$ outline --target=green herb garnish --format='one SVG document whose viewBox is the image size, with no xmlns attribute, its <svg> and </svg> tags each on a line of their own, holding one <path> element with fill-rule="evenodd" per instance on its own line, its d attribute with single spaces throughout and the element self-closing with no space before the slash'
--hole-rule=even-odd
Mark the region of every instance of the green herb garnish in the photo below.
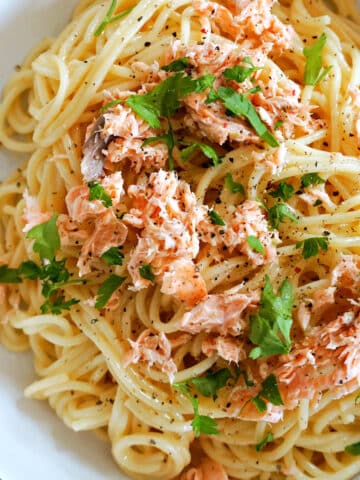
<svg viewBox="0 0 360 480">
<path fill-rule="evenodd" d="M 260 308 L 258 312 L 250 317 L 250 339 L 257 347 L 252 349 L 249 356 L 253 359 L 262 358 L 278 354 L 289 353 L 291 346 L 290 332 L 293 320 L 292 317 L 292 310 L 294 303 L 293 289 L 291 283 L 286 279 L 281 285 L 278 292 L 278 296 L 275 295 L 269 277 L 265 276 L 265 284 L 260 301 Z"/>
<path fill-rule="evenodd" d="M 176 139 L 174 135 L 173 129 L 171 125 L 170 121 L 168 121 L 168 132 L 162 135 L 154 137 L 151 137 L 147 139 L 142 143 L 142 147 L 143 147 L 150 144 L 160 142 L 164 142 L 166 145 L 168 149 L 169 163 L 169 170 L 173 171 L 175 167 L 174 163 L 173 150 L 176 144 Z"/>
<path fill-rule="evenodd" d="M 285 201 L 289 199 L 293 196 L 294 192 L 294 187 L 284 181 L 283 181 L 277 186 L 276 190 L 270 191 L 268 194 L 274 198 L 280 198 Z"/>
<path fill-rule="evenodd" d="M 108 24 L 115 22 L 123 17 L 127 15 L 132 11 L 134 7 L 128 9 L 122 12 L 115 16 L 113 16 L 113 14 L 116 8 L 117 4 L 117 0 L 112 0 L 111 4 L 109 8 L 103 21 L 95 31 L 93 36 L 100 36 L 103 31 L 104 31 Z"/>
<path fill-rule="evenodd" d="M 298 222 L 298 218 L 294 215 L 288 206 L 284 203 L 278 203 L 274 205 L 274 206 L 267 210 L 268 212 L 269 220 L 270 222 L 272 227 L 277 229 L 279 227 L 280 223 L 284 221 L 285 218 L 289 218 L 292 221 L 296 223 Z"/>
<path fill-rule="evenodd" d="M 97 299 L 95 305 L 95 307 L 99 309 L 104 308 L 107 303 L 112 295 L 123 283 L 126 279 L 126 277 L 121 277 L 113 274 L 99 287 L 97 294 Z"/>
<path fill-rule="evenodd" d="M 222 101 L 227 109 L 237 115 L 246 118 L 259 136 L 272 147 L 278 147 L 279 145 L 276 139 L 267 128 L 259 116 L 254 106 L 247 97 L 243 94 L 235 92 L 232 88 L 226 87 L 219 87 L 218 92 L 219 97 Z"/>
<path fill-rule="evenodd" d="M 181 150 L 181 159 L 184 164 L 194 152 L 194 151 L 198 149 L 208 158 L 212 160 L 214 166 L 221 164 L 221 159 L 215 150 L 211 147 L 207 145 L 202 143 L 194 142 L 189 145 L 185 148 Z"/>
<path fill-rule="evenodd" d="M 263 255 L 264 255 L 265 251 L 263 246 L 258 238 L 254 236 L 248 236 L 246 240 L 247 242 L 247 243 L 251 249 Z"/>
<path fill-rule="evenodd" d="M 212 224 L 221 225 L 219 226 L 224 226 L 226 225 L 224 221 L 218 213 L 214 210 L 209 210 L 208 214 L 210 218 Z"/>
<path fill-rule="evenodd" d="M 272 432 L 269 432 L 264 438 L 263 440 L 258 443 L 255 447 L 258 452 L 262 451 L 265 446 L 273 441 L 274 438 Z"/>
<path fill-rule="evenodd" d="M 179 72 L 174 75 L 169 77 L 159 84 L 150 92 L 143 95 L 131 95 L 126 101 L 133 111 L 146 121 L 152 128 L 161 128 L 160 117 L 168 118 L 177 112 L 181 105 L 180 101 L 189 94 L 195 92 L 200 93 L 211 87 L 215 80 L 215 76 L 210 74 L 205 75 L 196 79 L 190 77 L 183 74 L 183 72 Z"/>
<path fill-rule="evenodd" d="M 304 81 L 305 85 L 315 86 L 328 74 L 332 67 L 332 65 L 323 70 L 322 63 L 322 52 L 327 40 L 327 36 L 323 32 L 319 39 L 311 46 L 303 48 L 303 53 L 306 58 L 306 62 L 304 76 Z"/>
<path fill-rule="evenodd" d="M 121 247 L 112 247 L 105 252 L 101 255 L 101 259 L 105 261 L 109 266 L 116 265 L 120 265 L 120 267 L 123 263 L 124 255 L 121 250 L 124 248 L 120 246 Z"/>
<path fill-rule="evenodd" d="M 301 178 L 301 188 L 305 188 L 314 185 L 323 184 L 327 182 L 316 173 L 307 173 L 309 174 L 304 174 Z"/>
<path fill-rule="evenodd" d="M 58 216 L 55 212 L 52 217 L 49 221 L 45 222 L 34 227 L 27 233 L 26 238 L 33 239 L 35 240 L 33 247 L 33 251 L 39 254 L 41 260 L 53 260 L 55 256 L 56 251 L 60 249 L 60 238 L 56 224 Z"/>
<path fill-rule="evenodd" d="M 165 66 L 161 67 L 162 70 L 169 72 L 180 72 L 185 70 L 189 64 L 189 59 L 185 58 L 180 58 L 176 60 Z"/>
<path fill-rule="evenodd" d="M 113 100 L 104 105 L 100 108 L 100 113 L 103 113 L 109 109 L 110 109 L 119 104 L 123 102 L 123 100 L 118 99 L 114 99 L 116 100 Z"/>
<path fill-rule="evenodd" d="M 313 237 L 296 243 L 296 248 L 298 249 L 302 247 L 302 253 L 305 260 L 312 257 L 318 255 L 320 250 L 326 251 L 328 250 L 329 240 L 327 237 Z"/>
<path fill-rule="evenodd" d="M 100 200 L 102 203 L 104 207 L 108 208 L 112 206 L 113 205 L 111 197 L 106 192 L 103 186 L 97 182 L 93 181 L 93 182 L 88 183 L 89 191 L 89 200 L 91 201 L 96 200 Z"/>
<path fill-rule="evenodd" d="M 12 284 L 21 283 L 22 281 L 19 269 L 9 268 L 9 267 L 5 265 L 1 265 L 0 268 L 0 283 L 3 284 Z"/>
<path fill-rule="evenodd" d="M 215 372 L 208 372 L 205 376 L 201 377 L 193 378 L 187 381 L 187 383 L 192 383 L 197 389 L 204 397 L 212 397 L 215 401 L 217 398 L 217 391 L 225 386 L 229 379 L 233 378 L 233 376 L 228 368 L 224 368 L 220 370 Z"/>
<path fill-rule="evenodd" d="M 228 190 L 232 193 L 239 193 L 243 195 L 245 195 L 245 190 L 242 184 L 234 181 L 231 173 L 229 171 L 225 176 L 225 185 Z"/>
<path fill-rule="evenodd" d="M 261 67 L 255 67 L 249 57 L 244 57 L 243 62 L 250 65 L 250 67 L 237 65 L 232 68 L 228 68 L 224 71 L 223 76 L 228 80 L 233 80 L 239 83 L 243 82 L 248 78 L 252 76 L 255 71 L 261 70 Z"/>
<path fill-rule="evenodd" d="M 146 264 L 139 266 L 139 272 L 141 277 L 152 282 L 156 281 L 155 280 L 155 276 L 153 272 L 152 271 L 152 266 L 147 264 Z"/>
<path fill-rule="evenodd" d="M 355 456 L 360 455 L 360 442 L 359 442 L 352 444 L 345 447 L 345 452 L 353 456 Z"/>
<path fill-rule="evenodd" d="M 262 388 L 256 397 L 252 398 L 251 400 L 256 406 L 260 413 L 266 412 L 267 408 L 265 400 L 267 400 L 271 403 L 276 406 L 284 405 L 280 392 L 278 388 L 277 380 L 274 374 L 270 374 L 264 381 L 262 384 Z"/>
</svg>

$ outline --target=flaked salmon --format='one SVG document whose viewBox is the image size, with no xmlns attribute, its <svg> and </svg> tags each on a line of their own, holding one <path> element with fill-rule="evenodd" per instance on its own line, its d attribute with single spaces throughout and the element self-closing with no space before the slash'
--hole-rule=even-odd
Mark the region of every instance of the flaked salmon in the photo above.
<svg viewBox="0 0 360 480">
<path fill-rule="evenodd" d="M 180 480 L 228 480 L 228 476 L 225 471 L 222 465 L 212 459 L 206 458 L 196 468 L 192 468 L 186 472 L 181 475 Z"/>
<path fill-rule="evenodd" d="M 128 269 L 133 281 L 135 290 L 148 287 L 151 282 L 140 275 L 140 265 L 151 265 L 157 281 L 163 282 L 163 288 L 167 292 L 177 291 L 181 300 L 190 305 L 199 301 L 206 295 L 206 289 L 205 282 L 197 271 L 193 262 L 199 251 L 200 242 L 196 230 L 196 225 L 205 214 L 205 209 L 197 205 L 196 197 L 191 191 L 189 186 L 186 182 L 179 180 L 174 172 L 161 171 L 152 173 L 145 184 L 129 186 L 128 194 L 132 202 L 132 207 L 123 220 L 127 225 L 139 230 L 139 239 L 136 247 L 131 254 Z"/>
</svg>

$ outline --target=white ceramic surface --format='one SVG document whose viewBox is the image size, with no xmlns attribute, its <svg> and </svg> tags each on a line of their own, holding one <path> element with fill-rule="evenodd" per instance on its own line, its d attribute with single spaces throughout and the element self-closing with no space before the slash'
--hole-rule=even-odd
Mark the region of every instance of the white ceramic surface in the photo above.
<svg viewBox="0 0 360 480">
<path fill-rule="evenodd" d="M 69 430 L 55 414 L 46 403 L 33 400 L 28 400 L 23 397 L 23 389 L 35 379 L 31 354 L 17 354 L 7 353 L 0 345 L 0 480 L 126 480 L 127 477 L 120 473 L 111 457 L 109 445 L 98 439 L 90 432 L 76 433 Z M 21 62 L 28 50 L 44 37 L 57 34 L 66 23 L 77 0 L 0 0 L 0 90 L 16 65 Z M 0 148 L 0 180 L 6 177 L 22 160 L 21 156 L 11 155 Z"/>
</svg>

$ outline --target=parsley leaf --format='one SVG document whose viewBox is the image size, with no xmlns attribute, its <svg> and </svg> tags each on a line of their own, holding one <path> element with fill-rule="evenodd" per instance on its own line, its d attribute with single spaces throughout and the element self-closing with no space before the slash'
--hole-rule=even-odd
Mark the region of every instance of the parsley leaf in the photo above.
<svg viewBox="0 0 360 480">
<path fill-rule="evenodd" d="M 163 142 L 167 145 L 169 158 L 169 170 L 173 171 L 175 167 L 174 168 L 174 163 L 173 150 L 176 144 L 176 139 L 174 135 L 173 129 L 169 120 L 168 124 L 169 128 L 168 132 L 160 136 L 152 137 L 151 137 L 147 139 L 142 143 L 142 147 L 143 147 L 152 143 Z"/>
<path fill-rule="evenodd" d="M 189 60 L 186 58 L 180 58 L 176 60 L 165 66 L 161 67 L 162 70 L 169 72 L 179 72 L 184 71 L 189 64 Z"/>
<path fill-rule="evenodd" d="M 289 184 L 284 181 L 283 181 L 277 186 L 276 190 L 270 191 L 268 194 L 274 198 L 280 198 L 285 201 L 289 199 L 293 196 L 294 192 L 294 187 L 290 184 Z"/>
<path fill-rule="evenodd" d="M 63 310 L 70 310 L 71 306 L 77 304 L 81 301 L 77 299 L 72 299 L 68 301 L 64 301 L 66 297 L 62 295 L 58 297 L 52 302 L 48 299 L 41 307 L 41 311 L 43 314 L 50 313 L 57 315 L 61 314 Z"/>
<path fill-rule="evenodd" d="M 215 75 L 207 74 L 197 79 L 193 79 L 188 76 L 184 76 L 183 72 L 179 72 L 174 75 L 167 78 L 152 90 L 144 95 L 131 95 L 126 101 L 133 111 L 146 121 L 152 128 L 161 128 L 159 117 L 169 117 L 175 113 L 181 107 L 180 100 L 193 92 L 200 93 L 211 87 L 215 79 Z"/>
<path fill-rule="evenodd" d="M 329 240 L 327 237 L 313 237 L 296 243 L 296 248 L 298 249 L 302 247 L 302 253 L 305 260 L 312 257 L 318 255 L 320 250 L 326 251 L 328 250 Z"/>
<path fill-rule="evenodd" d="M 360 455 L 360 442 L 359 442 L 352 444 L 345 447 L 345 452 L 353 456 L 355 456 Z"/>
<path fill-rule="evenodd" d="M 107 103 L 100 108 L 100 113 L 103 113 L 109 109 L 110 109 L 119 104 L 123 102 L 124 101 L 119 99 L 115 99 Z"/>
<path fill-rule="evenodd" d="M 5 283 L 12 284 L 21 283 L 22 281 L 21 276 L 20 278 L 20 273 L 19 269 L 16 269 L 10 268 L 5 265 L 1 265 L 0 268 L 0 283 Z"/>
<path fill-rule="evenodd" d="M 53 260 L 55 256 L 56 251 L 60 249 L 60 237 L 57 228 L 56 223 L 58 216 L 55 212 L 51 219 L 44 223 L 38 225 L 34 227 L 27 233 L 26 238 L 35 239 L 33 246 L 33 251 L 39 254 L 41 260 Z"/>
<path fill-rule="evenodd" d="M 234 181 L 231 173 L 229 171 L 225 176 L 225 185 L 228 190 L 232 193 L 240 193 L 243 195 L 245 195 L 245 190 L 242 184 Z"/>
<path fill-rule="evenodd" d="M 304 81 L 305 85 L 316 86 L 328 73 L 331 70 L 332 66 L 330 66 L 323 70 L 322 67 L 322 52 L 327 40 L 327 36 L 323 32 L 319 39 L 311 46 L 303 48 L 303 53 L 306 58 L 306 62 L 304 76 Z"/>
<path fill-rule="evenodd" d="M 208 434 L 218 434 L 220 433 L 217 427 L 217 422 L 210 417 L 199 414 L 199 403 L 198 398 L 192 396 L 189 390 L 188 382 L 183 382 L 181 383 L 174 384 L 175 388 L 180 391 L 188 398 L 192 405 L 194 412 L 194 417 L 191 425 L 195 433 L 196 437 L 199 437 L 201 433 Z"/>
<path fill-rule="evenodd" d="M 199 437 L 201 433 L 209 435 L 216 435 L 220 433 L 217 427 L 217 423 L 215 420 L 208 416 L 200 415 L 196 412 L 193 420 L 192 423 L 193 432 L 194 430 L 196 437 Z"/>
<path fill-rule="evenodd" d="M 97 294 L 97 299 L 95 305 L 95 307 L 99 309 L 104 308 L 107 303 L 112 295 L 122 284 L 126 279 L 126 277 L 121 277 L 113 274 L 99 287 Z"/>
<path fill-rule="evenodd" d="M 189 145 L 181 151 L 181 159 L 184 164 L 194 152 L 197 149 L 201 150 L 201 151 L 205 156 L 213 161 L 213 165 L 216 166 L 220 164 L 221 164 L 221 159 L 215 150 L 211 147 L 205 144 L 195 142 Z"/>
<path fill-rule="evenodd" d="M 116 8 L 117 4 L 117 0 L 112 0 L 112 2 L 108 11 L 107 12 L 105 17 L 103 21 L 99 26 L 94 33 L 94 36 L 100 36 L 107 26 L 107 25 L 116 21 L 128 14 L 132 11 L 134 7 L 128 9 L 115 16 L 112 16 Z"/>
<path fill-rule="evenodd" d="M 247 242 L 247 243 L 251 249 L 263 255 L 264 255 L 265 251 L 263 246 L 258 238 L 254 236 L 248 236 L 246 240 Z"/>
<path fill-rule="evenodd" d="M 238 378 L 241 376 L 243 376 L 244 380 L 246 386 L 249 387 L 255 386 L 255 383 L 250 379 L 248 374 L 246 370 L 242 370 L 237 366 L 235 370 L 236 372 L 236 377 Z"/>
<path fill-rule="evenodd" d="M 225 386 L 228 380 L 233 377 L 229 369 L 228 368 L 224 368 L 220 370 L 215 372 L 210 372 L 205 375 L 206 376 L 194 378 L 190 380 L 191 382 L 203 396 L 208 397 L 212 397 L 215 401 L 217 397 L 217 391 Z"/>
<path fill-rule="evenodd" d="M 294 302 L 293 289 L 291 283 L 286 279 L 281 285 L 278 292 L 278 296 L 275 295 L 269 277 L 266 275 L 264 288 L 260 300 L 260 308 L 258 312 L 250 317 L 250 339 L 257 347 L 251 350 L 249 357 L 253 359 L 262 358 L 277 354 L 289 353 L 291 347 L 290 332 L 293 320 L 292 317 L 292 310 Z"/>
<path fill-rule="evenodd" d="M 264 438 L 264 439 L 259 442 L 255 447 L 258 452 L 262 451 L 265 446 L 273 441 L 274 438 L 272 432 L 269 432 Z"/>
<path fill-rule="evenodd" d="M 237 65 L 232 68 L 228 68 L 224 71 L 223 75 L 226 79 L 235 81 L 239 83 L 243 82 L 248 78 L 252 76 L 255 71 L 261 70 L 261 67 L 255 67 L 249 57 L 244 57 L 243 62 L 251 66 L 249 67 Z"/>
<path fill-rule="evenodd" d="M 102 203 L 104 207 L 108 208 L 112 206 L 113 205 L 111 197 L 106 192 L 103 186 L 97 182 L 95 181 L 91 181 L 93 182 L 88 183 L 89 191 L 89 200 L 91 201 L 96 200 L 100 200 Z"/>
<path fill-rule="evenodd" d="M 314 185 L 323 184 L 327 182 L 316 173 L 307 173 L 309 174 L 304 174 L 301 178 L 301 188 L 305 188 Z"/>
<path fill-rule="evenodd" d="M 155 276 L 153 272 L 152 271 L 152 266 L 147 264 L 146 264 L 139 266 L 139 272 L 141 277 L 152 282 L 156 281 L 155 280 Z"/>
<path fill-rule="evenodd" d="M 43 269 L 34 262 L 32 261 L 26 261 L 21 264 L 20 271 L 22 276 L 28 279 L 30 279 L 34 280 L 40 278 L 42 278 L 43 273 Z"/>
<path fill-rule="evenodd" d="M 243 94 L 235 92 L 232 88 L 226 87 L 219 87 L 218 92 L 219 97 L 222 101 L 227 109 L 235 114 L 246 118 L 259 136 L 272 147 L 276 147 L 279 146 L 278 142 L 268 129 L 259 116 L 254 106 L 247 97 Z"/>
<path fill-rule="evenodd" d="M 112 247 L 109 249 L 101 255 L 101 259 L 105 261 L 109 266 L 116 265 L 120 265 L 120 267 L 123 263 L 124 255 L 121 251 L 123 247 Z"/>
<path fill-rule="evenodd" d="M 296 223 L 298 222 L 298 218 L 294 215 L 288 206 L 284 203 L 280 203 L 282 202 L 276 204 L 268 210 L 269 220 L 273 228 L 278 228 L 280 223 L 284 221 L 285 218 L 289 218 L 292 221 Z"/>
<path fill-rule="evenodd" d="M 282 120 L 280 120 L 276 122 L 274 126 L 274 129 L 275 131 L 279 129 L 284 123 L 284 121 Z"/>
<path fill-rule="evenodd" d="M 214 210 L 209 210 L 208 214 L 210 218 L 212 224 L 221 225 L 219 226 L 224 226 L 226 225 L 224 221 L 218 213 Z"/>
<path fill-rule="evenodd" d="M 266 411 L 267 409 L 266 403 L 264 399 L 269 401 L 271 403 L 276 406 L 280 406 L 284 404 L 277 384 L 277 380 L 274 374 L 270 374 L 264 381 L 262 384 L 262 388 L 256 397 L 252 398 L 251 400 L 256 406 L 259 412 L 262 413 Z"/>
</svg>

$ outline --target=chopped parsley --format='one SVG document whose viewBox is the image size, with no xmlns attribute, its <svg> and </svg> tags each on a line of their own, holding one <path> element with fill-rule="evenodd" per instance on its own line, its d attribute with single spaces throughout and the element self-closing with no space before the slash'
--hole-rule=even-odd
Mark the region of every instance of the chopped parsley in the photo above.
<svg viewBox="0 0 360 480">
<path fill-rule="evenodd" d="M 119 99 L 115 99 L 107 103 L 100 108 L 100 113 L 103 113 L 109 109 L 110 109 L 119 104 L 123 102 L 124 101 Z"/>
<path fill-rule="evenodd" d="M 246 240 L 247 242 L 247 243 L 251 249 L 263 255 L 264 255 L 265 251 L 263 246 L 258 238 L 254 236 L 248 236 Z"/>
<path fill-rule="evenodd" d="M 292 221 L 296 223 L 298 222 L 298 218 L 294 215 L 288 206 L 284 203 L 278 203 L 274 205 L 274 206 L 267 210 L 268 212 L 269 220 L 272 227 L 277 229 L 279 227 L 280 223 L 284 221 L 285 218 L 289 218 Z"/>
<path fill-rule="evenodd" d="M 68 311 L 73 305 L 77 304 L 81 301 L 77 299 L 72 299 L 68 301 L 65 301 L 65 296 L 62 295 L 57 297 L 53 300 L 54 301 L 48 300 L 41 306 L 41 310 L 42 314 L 51 313 L 55 315 L 59 315 L 64 311 L 62 310 Z"/>
<path fill-rule="evenodd" d="M 183 74 L 183 72 L 179 72 L 174 75 L 167 78 L 159 84 L 151 91 L 143 95 L 131 95 L 126 101 L 133 111 L 147 122 L 152 128 L 161 128 L 161 124 L 159 118 L 163 117 L 167 118 L 176 113 L 181 105 L 180 101 L 189 94 L 194 92 L 199 93 L 204 92 L 207 88 L 211 88 L 215 80 L 215 76 L 210 74 L 205 75 L 196 79 L 190 77 Z"/>
<path fill-rule="evenodd" d="M 199 403 L 198 398 L 190 393 L 190 388 L 192 384 L 204 397 L 212 397 L 215 401 L 217 398 L 217 392 L 227 384 L 228 380 L 235 378 L 227 367 L 220 370 L 215 372 L 209 372 L 202 377 L 192 378 L 180 383 L 174 384 L 175 388 L 183 393 L 188 398 L 192 405 L 194 410 L 194 417 L 192 424 L 193 429 L 197 437 L 202 433 L 207 434 L 219 434 L 216 421 L 210 417 L 199 415 Z M 237 379 L 241 372 L 237 374 Z"/>
<path fill-rule="evenodd" d="M 236 115 L 246 118 L 259 136 L 272 147 L 278 147 L 279 145 L 276 139 L 267 128 L 259 116 L 254 106 L 248 98 L 243 94 L 235 92 L 232 88 L 226 87 L 219 87 L 217 94 L 224 104 L 224 105 L 228 110 Z"/>
<path fill-rule="evenodd" d="M 5 284 L 12 284 L 21 283 L 22 281 L 19 269 L 9 268 L 9 267 L 5 265 L 1 265 L 0 268 L 0 283 Z"/>
<path fill-rule="evenodd" d="M 264 439 L 259 442 L 255 447 L 258 452 L 262 451 L 265 446 L 273 441 L 274 437 L 272 432 L 269 432 L 264 438 Z"/>
<path fill-rule="evenodd" d="M 116 8 L 117 4 L 117 0 L 112 0 L 112 2 L 109 8 L 103 21 L 95 31 L 93 36 L 100 36 L 103 31 L 104 31 L 108 24 L 115 22 L 130 13 L 133 9 L 133 7 L 126 10 L 122 12 L 115 16 L 113 16 L 113 14 Z"/>
<path fill-rule="evenodd" d="M 285 201 L 289 199 L 293 196 L 294 192 L 294 188 L 291 184 L 285 183 L 287 182 L 283 181 L 277 186 L 276 190 L 270 191 L 268 194 L 274 198 L 280 198 Z"/>
<path fill-rule="evenodd" d="M 105 261 L 109 266 L 118 265 L 122 265 L 123 263 L 124 255 L 121 250 L 124 248 L 121 246 L 119 247 L 112 247 L 105 252 L 101 255 L 101 259 Z"/>
<path fill-rule="evenodd" d="M 180 58 L 176 60 L 175 60 L 169 64 L 160 68 L 163 70 L 169 72 L 179 72 L 183 71 L 188 67 L 189 63 L 189 59 L 185 58 Z"/>
<path fill-rule="evenodd" d="M 69 310 L 72 305 L 79 303 L 79 300 L 73 299 L 66 301 L 63 293 L 63 289 L 66 285 L 84 283 L 84 281 L 78 280 L 70 280 L 70 274 L 65 265 L 65 260 L 55 260 L 56 251 L 60 248 L 60 237 L 56 225 L 57 215 L 55 212 L 50 220 L 34 227 L 28 232 L 27 237 L 34 240 L 33 247 L 33 251 L 38 254 L 43 264 L 39 265 L 33 261 L 25 261 L 16 269 L 10 268 L 4 265 L 0 267 L 0 283 L 20 283 L 25 279 L 33 280 L 40 279 L 42 287 L 41 292 L 45 300 L 41 308 L 41 313 L 47 313 L 60 314 L 64 310 Z"/>
<path fill-rule="evenodd" d="M 56 251 L 60 249 L 60 238 L 57 227 L 56 223 L 58 216 L 55 212 L 52 217 L 49 221 L 45 222 L 34 227 L 27 233 L 26 238 L 34 239 L 33 250 L 36 253 L 38 253 L 41 260 L 48 260 L 50 261 L 54 259 Z"/>
<path fill-rule="evenodd" d="M 257 346 L 252 349 L 249 356 L 253 359 L 262 358 L 278 354 L 289 353 L 291 346 L 290 332 L 293 320 L 292 317 L 292 310 L 294 303 L 293 289 L 291 284 L 286 278 L 282 283 L 276 296 L 273 290 L 269 277 L 265 275 L 265 284 L 260 301 L 260 308 L 258 312 L 250 317 L 250 341 Z"/>
<path fill-rule="evenodd" d="M 324 77 L 328 74 L 332 67 L 330 66 L 323 70 L 322 61 L 322 51 L 327 41 L 327 37 L 324 32 L 320 37 L 312 46 L 303 48 L 303 53 L 306 58 L 306 62 L 304 76 L 304 84 L 306 85 L 315 86 L 319 84 Z"/>
<path fill-rule="evenodd" d="M 252 398 L 251 400 L 255 405 L 260 413 L 267 411 L 267 406 L 265 400 L 267 400 L 271 403 L 276 406 L 280 406 L 284 404 L 278 387 L 277 380 L 274 374 L 270 374 L 264 381 L 262 384 L 262 388 L 256 397 Z"/>
<path fill-rule="evenodd" d="M 194 142 L 189 145 L 185 148 L 181 150 L 181 159 L 184 164 L 194 152 L 198 149 L 208 158 L 212 160 L 214 166 L 221 164 L 221 159 L 214 148 L 202 143 Z"/>
<path fill-rule="evenodd" d="M 89 200 L 91 201 L 96 200 L 100 200 L 102 203 L 104 207 L 108 208 L 112 206 L 113 205 L 111 197 L 106 192 L 103 186 L 94 180 L 93 182 L 88 183 L 89 191 Z"/>
<path fill-rule="evenodd" d="M 142 143 L 142 147 L 154 143 L 160 142 L 164 142 L 168 148 L 169 164 L 169 170 L 173 171 L 175 167 L 174 163 L 173 150 L 177 142 L 171 124 L 168 120 L 168 132 L 162 135 L 154 137 L 151 137 L 147 139 Z"/>
<path fill-rule="evenodd" d="M 231 173 L 227 172 L 225 176 L 225 186 L 230 192 L 234 194 L 239 193 L 243 195 L 245 195 L 245 190 L 242 184 L 234 181 Z"/>
<path fill-rule="evenodd" d="M 314 185 L 323 184 L 327 182 L 316 173 L 307 173 L 309 174 L 304 174 L 301 178 L 301 188 L 305 188 Z"/>
<path fill-rule="evenodd" d="M 121 286 L 126 279 L 126 277 L 121 277 L 117 275 L 113 274 L 99 287 L 97 294 L 97 299 L 95 305 L 95 307 L 99 309 L 104 308 L 114 292 Z"/>
<path fill-rule="evenodd" d="M 212 224 L 221 225 L 219 226 L 224 226 L 226 225 L 224 221 L 218 213 L 214 210 L 209 210 L 208 214 L 210 218 Z"/>
<path fill-rule="evenodd" d="M 208 372 L 205 376 L 201 377 L 193 378 L 187 381 L 187 383 L 192 383 L 197 389 L 204 397 L 212 397 L 215 401 L 217 398 L 217 391 L 225 386 L 229 379 L 234 378 L 231 372 L 228 368 L 224 368 L 220 370 L 215 372 Z"/>
<path fill-rule="evenodd" d="M 353 456 L 355 456 L 360 455 L 360 442 L 356 442 L 358 443 L 351 444 L 345 447 L 345 452 Z"/>
<path fill-rule="evenodd" d="M 152 270 L 152 266 L 148 264 L 144 264 L 139 267 L 139 272 L 141 277 L 152 282 L 156 281 L 155 280 L 155 276 Z"/>
<path fill-rule="evenodd" d="M 248 78 L 252 76 L 255 71 L 261 70 L 261 67 L 255 67 L 249 57 L 245 57 L 242 62 L 251 66 L 245 66 L 237 65 L 232 68 L 228 68 L 224 71 L 223 76 L 228 80 L 233 80 L 239 83 L 243 82 Z"/>
<path fill-rule="evenodd" d="M 327 237 L 313 237 L 296 243 L 296 248 L 299 249 L 302 247 L 302 253 L 305 260 L 312 257 L 318 255 L 320 250 L 326 251 L 328 250 L 329 240 Z"/>
<path fill-rule="evenodd" d="M 255 383 L 250 379 L 248 374 L 246 370 L 241 370 L 237 365 L 236 370 L 236 377 L 238 378 L 241 376 L 243 376 L 244 380 L 246 386 L 249 387 L 255 386 Z"/>
<path fill-rule="evenodd" d="M 282 127 L 282 126 L 284 123 L 284 121 L 283 120 L 279 120 L 275 123 L 274 128 L 275 131 Z"/>
</svg>

